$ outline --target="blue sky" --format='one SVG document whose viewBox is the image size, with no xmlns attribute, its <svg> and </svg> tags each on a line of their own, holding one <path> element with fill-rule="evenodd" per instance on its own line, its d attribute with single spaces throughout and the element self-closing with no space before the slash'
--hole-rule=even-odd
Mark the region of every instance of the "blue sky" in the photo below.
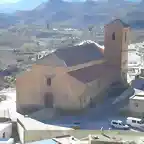
<svg viewBox="0 0 144 144">
<path fill-rule="evenodd" d="M 2 4 L 7 3 L 14 3 L 20 1 L 18 0 L 0 0 L 1 5 Z"/>
<path fill-rule="evenodd" d="M 6 4 L 6 3 L 15 3 L 21 0 L 0 0 L 0 4 Z M 40 2 L 47 1 L 47 0 L 39 0 Z M 137 0 L 130 0 L 130 1 L 137 1 Z M 77 1 L 80 1 L 80 0 L 77 0 Z M 76 1 L 76 0 L 75 0 Z"/>
<path fill-rule="evenodd" d="M 7 4 L 12 3 L 16 3 L 20 1 L 25 1 L 23 0 L 0 0 L 0 4 Z M 39 0 L 39 2 L 43 2 L 48 0 Z M 34 3 L 34 0 L 30 0 L 28 1 L 33 1 Z"/>
</svg>

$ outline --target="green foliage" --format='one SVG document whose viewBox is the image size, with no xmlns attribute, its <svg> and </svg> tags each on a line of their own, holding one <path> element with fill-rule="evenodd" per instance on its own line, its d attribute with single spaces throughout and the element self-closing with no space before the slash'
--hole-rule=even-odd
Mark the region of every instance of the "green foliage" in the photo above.
<svg viewBox="0 0 144 144">
<path fill-rule="evenodd" d="M 21 49 L 25 51 L 23 52 L 33 52 L 37 47 L 38 46 L 34 43 L 24 43 L 21 48 L 23 48 Z"/>
<path fill-rule="evenodd" d="M 94 26 L 93 25 L 89 25 L 91 26 L 88 26 L 88 30 L 91 32 L 93 30 Z"/>
<path fill-rule="evenodd" d="M 5 76 L 4 79 L 6 83 L 9 83 L 7 84 L 11 87 L 15 87 L 16 77 L 12 76 Z"/>
</svg>

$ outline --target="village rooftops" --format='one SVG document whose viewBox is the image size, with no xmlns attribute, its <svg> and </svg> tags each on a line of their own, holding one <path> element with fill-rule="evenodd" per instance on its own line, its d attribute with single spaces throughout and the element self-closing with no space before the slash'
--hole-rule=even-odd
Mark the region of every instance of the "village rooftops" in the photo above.
<svg viewBox="0 0 144 144">
<path fill-rule="evenodd" d="M 135 95 L 131 97 L 130 98 L 130 99 L 137 100 L 144 100 L 144 95 Z M 144 94 L 144 93 L 143 92 L 143 94 Z"/>
<path fill-rule="evenodd" d="M 97 47 L 99 46 L 93 43 L 84 43 L 86 44 L 72 46 L 65 48 L 58 49 L 52 53 L 48 55 L 43 57 L 43 58 L 36 61 L 36 64 L 48 65 L 55 66 L 61 66 L 70 67 L 75 66 L 81 64 L 87 63 L 91 61 L 103 59 L 104 57 L 103 51 L 101 49 L 103 48 Z"/>
<path fill-rule="evenodd" d="M 134 132 L 132 133 L 128 132 L 122 133 L 124 132 L 115 132 L 115 134 L 114 135 L 113 131 L 105 132 L 102 133 L 99 131 L 99 134 L 95 134 L 91 135 L 91 131 L 85 131 L 88 135 L 83 134 L 85 133 L 82 131 L 78 133 L 80 134 L 78 135 L 83 135 L 83 136 L 85 135 L 85 137 L 81 137 L 80 141 L 79 139 L 77 139 L 73 141 L 72 141 L 66 138 L 70 138 L 68 137 L 63 137 L 62 135 L 62 139 L 60 138 L 55 138 L 43 140 L 29 143 L 25 143 L 28 144 L 58 144 L 56 143 L 63 144 L 67 144 L 71 143 L 78 144 L 90 144 L 95 143 L 93 144 L 100 143 L 100 144 L 107 143 L 113 143 L 117 144 L 126 143 L 142 143 L 142 142 L 144 138 L 142 135 L 142 133 L 138 133 L 138 134 Z M 96 132 L 94 133 L 98 133 L 98 131 Z M 69 136 L 72 137 L 74 136 Z"/>
<path fill-rule="evenodd" d="M 128 60 L 129 58 L 128 65 L 130 67 L 136 67 L 141 65 L 141 57 L 135 53 L 133 52 L 134 53 L 130 52 L 128 54 Z"/>
</svg>

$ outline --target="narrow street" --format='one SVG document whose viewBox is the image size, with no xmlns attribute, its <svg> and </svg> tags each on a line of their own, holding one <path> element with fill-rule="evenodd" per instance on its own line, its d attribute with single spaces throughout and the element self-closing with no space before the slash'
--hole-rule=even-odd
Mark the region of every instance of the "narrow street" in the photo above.
<svg viewBox="0 0 144 144">
<path fill-rule="evenodd" d="M 116 120 L 120 120 L 125 121 L 125 118 L 122 116 L 120 116 L 119 111 L 120 108 L 124 107 L 125 103 L 126 105 L 127 100 L 123 101 L 120 102 L 116 104 L 112 104 L 115 99 L 115 97 L 111 98 L 108 97 L 103 103 L 103 104 L 98 105 L 94 108 L 91 108 L 85 118 L 87 121 L 88 122 L 87 125 L 84 126 L 84 128 L 91 129 L 100 129 L 102 127 L 105 129 L 109 129 L 111 120 L 115 119 Z"/>
<path fill-rule="evenodd" d="M 54 122 L 52 122 L 52 124 L 61 125 L 65 126 L 76 122 L 80 123 L 80 127 L 83 129 L 100 129 L 102 127 L 107 130 L 108 129 L 110 128 L 110 121 L 114 119 L 116 120 L 120 120 L 125 121 L 125 117 L 119 115 L 119 109 L 124 107 L 128 102 L 128 98 L 119 102 L 115 104 L 112 104 L 116 97 L 105 97 L 104 102 L 96 105 L 95 107 L 91 108 L 89 108 L 88 112 L 82 115 L 78 116 L 61 116 L 60 119 L 59 119 Z"/>
</svg>

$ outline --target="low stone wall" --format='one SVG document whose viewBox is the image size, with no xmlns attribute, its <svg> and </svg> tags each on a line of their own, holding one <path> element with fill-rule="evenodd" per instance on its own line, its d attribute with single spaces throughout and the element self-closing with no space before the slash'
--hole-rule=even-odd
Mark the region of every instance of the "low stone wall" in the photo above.
<svg viewBox="0 0 144 144">
<path fill-rule="evenodd" d="M 34 131 L 29 130 L 25 131 L 24 137 L 25 135 L 24 139 L 24 143 L 28 143 L 29 142 L 42 140 L 46 139 L 50 139 L 55 137 L 65 135 L 69 135 L 70 133 L 70 131 L 66 130 L 36 130 Z"/>
</svg>

